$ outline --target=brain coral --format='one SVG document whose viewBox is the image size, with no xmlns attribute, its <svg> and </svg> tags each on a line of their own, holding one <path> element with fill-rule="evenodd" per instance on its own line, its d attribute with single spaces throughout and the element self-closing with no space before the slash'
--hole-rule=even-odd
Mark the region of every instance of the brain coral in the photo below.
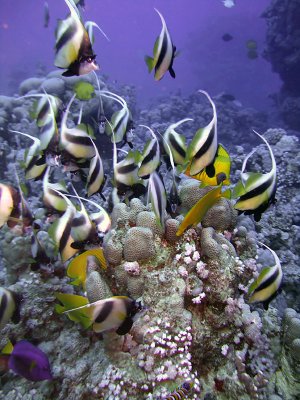
<svg viewBox="0 0 300 400">
<path fill-rule="evenodd" d="M 153 235 L 152 231 L 148 228 L 138 227 L 133 227 L 128 230 L 125 237 L 124 242 L 124 257 L 126 261 L 132 261 L 145 260 L 151 258 L 155 256 L 155 248 L 153 239 Z"/>
</svg>

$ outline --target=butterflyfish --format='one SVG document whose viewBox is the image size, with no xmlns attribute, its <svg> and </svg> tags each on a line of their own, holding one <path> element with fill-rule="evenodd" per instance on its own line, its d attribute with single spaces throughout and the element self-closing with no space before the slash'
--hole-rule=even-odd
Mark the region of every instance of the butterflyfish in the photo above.
<svg viewBox="0 0 300 400">
<path fill-rule="evenodd" d="M 67 274 L 72 280 L 69 284 L 76 286 L 82 285 L 85 290 L 86 279 L 87 275 L 87 262 L 89 256 L 93 256 L 97 258 L 102 269 L 107 270 L 107 264 L 104 256 L 103 249 L 99 247 L 99 248 L 90 249 L 78 255 L 72 259 L 68 265 L 67 270 Z"/>
<path fill-rule="evenodd" d="M 72 157 L 76 159 L 89 159 L 95 156 L 95 149 L 93 144 L 91 140 L 90 131 L 88 127 L 84 124 L 80 124 L 73 128 L 67 128 L 67 119 L 71 105 L 76 95 L 73 95 L 70 101 L 64 114 L 61 122 L 60 137 L 60 147 L 68 153 Z"/>
<path fill-rule="evenodd" d="M 160 151 L 159 142 L 155 134 L 151 128 L 145 125 L 139 125 L 148 129 L 151 134 L 152 138 L 148 141 L 146 143 L 143 150 L 139 167 L 138 172 L 138 176 L 144 179 L 148 179 L 151 173 L 157 169 L 161 162 L 160 157 Z"/>
<path fill-rule="evenodd" d="M 49 180 L 50 171 L 50 167 L 47 167 L 46 173 L 44 174 L 43 181 L 43 200 L 46 206 L 55 210 L 59 212 L 62 212 L 66 210 L 68 205 L 68 200 L 61 192 L 67 192 L 66 188 L 60 183 L 50 183 Z"/>
<path fill-rule="evenodd" d="M 81 20 L 80 14 L 73 0 L 65 0 L 66 3 L 70 11 L 70 15 L 64 20 L 59 20 L 57 26 L 55 34 L 56 38 L 55 50 L 56 52 L 54 65 L 58 67 L 67 70 L 61 75 L 65 76 L 82 75 L 90 73 L 91 71 L 98 70 L 99 68 L 95 60 L 96 56 L 93 52 L 92 45 L 88 34 Z"/>
<path fill-rule="evenodd" d="M 215 104 L 207 92 L 200 90 L 198 91 L 205 95 L 209 101 L 212 107 L 213 111 L 213 117 L 209 124 L 204 127 L 199 129 L 195 134 L 192 140 L 187 149 L 186 156 L 186 162 L 190 162 L 190 168 L 189 172 L 190 176 L 196 175 L 206 167 L 210 165 L 213 161 L 217 152 L 218 143 L 217 142 L 217 116 Z"/>
<path fill-rule="evenodd" d="M 14 323 L 18 323 L 20 319 L 20 305 L 22 298 L 20 295 L 6 288 L 0 287 L 0 331 L 11 319 Z"/>
<path fill-rule="evenodd" d="M 11 227 L 16 224 L 11 225 L 9 224 L 10 218 L 12 222 L 14 218 L 18 219 L 19 215 L 18 211 L 18 207 L 20 198 L 18 193 L 16 189 L 9 185 L 0 182 L 0 228 L 6 223 Z"/>
<path fill-rule="evenodd" d="M 164 140 L 164 148 L 168 156 L 171 150 L 173 158 L 175 165 L 181 164 L 180 165 L 185 163 L 186 152 L 187 148 L 186 143 L 186 139 L 184 135 L 182 135 L 175 131 L 175 129 L 185 122 L 193 121 L 194 120 L 189 118 L 185 118 L 175 123 L 170 125 L 166 130 L 163 136 Z"/>
<path fill-rule="evenodd" d="M 275 265 L 268 267 L 263 268 L 256 280 L 251 284 L 248 290 L 249 298 L 249 303 L 259 302 L 263 302 L 264 308 L 268 310 L 269 303 L 274 299 L 278 292 L 280 288 L 282 281 L 283 274 L 280 261 L 276 253 L 266 245 L 260 242 L 257 242 L 265 247 L 272 253 L 275 263 Z"/>
<path fill-rule="evenodd" d="M 162 29 L 159 36 L 156 40 L 153 50 L 153 57 L 145 56 L 145 61 L 148 67 L 149 73 L 154 69 L 155 72 L 154 77 L 157 81 L 161 79 L 168 70 L 172 78 L 175 78 L 175 73 L 173 69 L 173 62 L 176 55 L 176 48 L 173 44 L 164 18 L 160 12 L 155 8 L 154 9 L 158 14 L 161 20 L 162 24 Z"/>
<path fill-rule="evenodd" d="M 150 198 L 152 209 L 156 217 L 156 222 L 157 220 L 158 225 L 165 229 L 165 222 L 164 222 L 167 203 L 167 198 L 165 189 L 164 184 L 158 173 L 155 171 L 151 173 L 148 184 L 148 197 Z"/>
<path fill-rule="evenodd" d="M 55 311 L 59 314 L 65 313 L 68 310 L 74 309 L 74 307 L 80 307 L 88 304 L 88 300 L 86 297 L 67 293 L 55 293 L 55 297 L 59 300 L 61 304 L 55 304 Z M 75 310 L 67 314 L 69 319 L 75 322 L 79 323 L 86 329 L 92 325 L 92 321 L 87 313 L 85 307 L 81 309 Z"/>
<path fill-rule="evenodd" d="M 207 212 L 221 197 L 225 197 L 230 198 L 230 191 L 228 190 L 222 193 L 222 185 L 220 185 L 215 188 L 211 190 L 202 197 L 188 212 L 185 216 L 178 229 L 176 233 L 177 236 L 181 236 L 188 227 L 193 226 L 197 226 L 203 219 Z"/>
<path fill-rule="evenodd" d="M 206 167 L 199 173 L 190 177 L 201 181 L 201 187 L 208 186 L 217 186 L 223 183 L 223 185 L 230 185 L 230 171 L 231 163 L 229 154 L 223 146 L 220 143 L 218 146 L 217 153 L 212 163 Z M 183 174 L 190 176 L 190 170 L 189 165 Z"/>
<path fill-rule="evenodd" d="M 133 324 L 135 315 L 142 309 L 140 303 L 126 296 L 114 296 L 111 297 L 70 310 L 65 311 L 64 313 L 71 313 L 74 311 L 85 309 L 93 323 L 93 330 L 99 333 L 111 330 L 115 330 L 117 334 L 124 335 L 129 332 Z"/>
<path fill-rule="evenodd" d="M 89 171 L 88 172 L 86 187 L 87 191 L 87 196 L 89 197 L 96 193 L 101 191 L 103 187 L 105 182 L 105 178 L 102 160 L 99 153 L 94 141 L 91 138 L 91 141 L 94 147 L 95 152 L 95 156 L 94 157 L 90 159 Z"/>
<path fill-rule="evenodd" d="M 271 204 L 275 203 L 276 185 L 276 162 L 271 147 L 265 138 L 254 130 L 254 133 L 260 137 L 264 141 L 268 148 L 272 163 L 271 170 L 267 173 L 245 172 L 247 162 L 249 158 L 253 153 L 252 151 L 246 158 L 243 164 L 241 175 L 241 179 L 234 188 L 233 197 L 238 199 L 234 207 L 236 209 L 241 213 L 245 213 L 246 215 L 253 214 L 255 221 L 259 221 L 261 219 L 261 215 Z"/>
</svg>

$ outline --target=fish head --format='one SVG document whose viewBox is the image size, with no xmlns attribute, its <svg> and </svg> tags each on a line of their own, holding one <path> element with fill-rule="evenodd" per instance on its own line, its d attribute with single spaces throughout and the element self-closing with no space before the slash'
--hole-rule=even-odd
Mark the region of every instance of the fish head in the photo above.
<svg viewBox="0 0 300 400">
<path fill-rule="evenodd" d="M 79 61 L 79 75 L 84 75 L 89 73 L 93 71 L 99 70 L 99 67 L 95 60 L 96 56 L 97 55 L 93 55 L 91 56 L 87 56 L 81 57 L 81 59 Z"/>
</svg>

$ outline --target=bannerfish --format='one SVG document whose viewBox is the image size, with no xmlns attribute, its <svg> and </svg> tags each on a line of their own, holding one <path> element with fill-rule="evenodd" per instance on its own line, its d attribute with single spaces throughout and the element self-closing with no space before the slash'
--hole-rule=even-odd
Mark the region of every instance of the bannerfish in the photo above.
<svg viewBox="0 0 300 400">
<path fill-rule="evenodd" d="M 49 8 L 48 2 L 45 1 L 44 4 L 44 27 L 47 28 L 49 24 L 50 17 Z"/>
<path fill-rule="evenodd" d="M 73 219 L 76 213 L 76 208 L 66 196 L 58 190 L 52 188 L 52 192 L 57 192 L 58 195 L 64 199 L 67 205 L 64 214 L 53 223 L 50 227 L 48 231 L 49 236 L 55 241 L 56 247 L 60 254 L 62 261 L 65 262 L 78 252 L 78 249 L 74 249 L 73 244 L 75 242 L 71 234 L 72 225 Z"/>
<path fill-rule="evenodd" d="M 68 193 L 64 185 L 60 183 L 49 183 L 50 167 L 47 167 L 46 172 L 43 178 L 43 199 L 44 203 L 48 208 L 53 209 L 59 212 L 63 212 L 67 209 L 68 203 L 65 196 L 63 196 L 62 192 Z"/>
<path fill-rule="evenodd" d="M 59 20 L 57 26 L 55 34 L 56 38 L 55 50 L 56 52 L 54 65 L 58 67 L 67 70 L 61 75 L 65 76 L 82 75 L 90 73 L 91 71 L 98 70 L 99 68 L 95 60 L 96 56 L 93 52 L 92 45 L 88 34 L 81 20 L 80 14 L 73 0 L 65 0 L 66 3 L 70 11 L 70 15 L 64 20 Z"/>
<path fill-rule="evenodd" d="M 212 163 L 203 170 L 198 174 L 191 176 L 195 179 L 201 181 L 201 187 L 208 186 L 216 186 L 221 184 L 226 185 L 230 185 L 230 171 L 231 163 L 229 154 L 223 146 L 219 143 L 217 153 Z M 190 176 L 189 171 L 189 167 L 184 171 L 185 175 Z"/>
<path fill-rule="evenodd" d="M 164 400 L 179 400 L 187 398 L 186 396 L 189 392 L 191 389 L 193 385 L 189 382 L 184 382 L 184 383 L 166 397 L 164 397 Z"/>
<path fill-rule="evenodd" d="M 205 95 L 209 101 L 212 106 L 213 110 L 213 117 L 209 124 L 204 127 L 199 129 L 195 134 L 192 140 L 187 149 L 185 162 L 190 163 L 189 168 L 190 168 L 189 172 L 190 176 L 196 175 L 206 167 L 212 163 L 214 159 L 217 152 L 218 143 L 217 142 L 217 116 L 215 104 L 207 92 L 200 90 L 198 91 Z"/>
<path fill-rule="evenodd" d="M 17 133 L 33 140 L 33 144 L 25 151 L 24 161 L 25 177 L 27 180 L 34 179 L 36 180 L 42 177 L 46 170 L 47 165 L 45 161 L 45 157 L 42 156 L 41 145 L 41 140 L 31 135 L 18 131 L 14 130 L 10 130 L 10 132 Z"/>
<path fill-rule="evenodd" d="M 153 51 L 153 57 L 145 56 L 145 61 L 148 67 L 149 73 L 154 69 L 155 71 L 154 77 L 157 81 L 161 79 L 168 70 L 172 78 L 175 78 L 175 73 L 173 69 L 173 62 L 176 55 L 176 48 L 173 44 L 164 18 L 160 12 L 155 8 L 154 9 L 158 14 L 161 20 L 162 24 L 162 28 L 161 32 L 159 36 L 156 40 Z"/>
<path fill-rule="evenodd" d="M 22 300 L 22 296 L 6 288 L 0 287 L 0 331 L 11 319 L 14 323 L 18 323 L 20 319 L 20 304 Z"/>
<path fill-rule="evenodd" d="M 138 176 L 144 179 L 148 179 L 151 173 L 157 169 L 161 162 L 160 157 L 160 151 L 159 142 L 155 134 L 151 128 L 145 125 L 139 125 L 148 129 L 152 135 L 152 139 L 146 142 L 142 153 L 141 160 L 139 166 L 138 172 Z"/>
<path fill-rule="evenodd" d="M 41 350 L 37 347 L 33 345 L 29 342 L 25 340 L 18 341 L 14 346 L 10 343 L 10 347 L 9 351 L 6 350 L 0 355 L 0 359 L 1 358 L 5 357 L 7 361 L 7 369 L 11 369 L 12 371 L 30 381 L 36 382 L 46 380 L 52 380 L 53 378 L 48 358 L 46 354 Z M 6 349 L 9 346 L 5 346 Z"/>
<path fill-rule="evenodd" d="M 263 302 L 264 308 L 268 310 L 269 303 L 275 298 L 279 291 L 281 286 L 282 280 L 283 275 L 280 261 L 276 253 L 266 245 L 260 242 L 257 243 L 264 246 L 271 252 L 273 256 L 275 261 L 275 265 L 268 267 L 263 268 L 256 280 L 251 284 L 248 290 L 248 293 L 250 297 L 249 300 L 250 303 L 259 302 Z"/>
<path fill-rule="evenodd" d="M 117 334 L 124 335 L 129 332 L 134 322 L 134 318 L 138 312 L 142 310 L 141 304 L 138 302 L 126 296 L 114 296 L 109 298 L 108 298 L 76 308 L 72 310 L 68 310 L 63 313 L 68 313 L 68 314 L 81 309 L 85 309 L 93 323 L 93 330 L 99 333 L 111 330 L 115 330 Z"/>
<path fill-rule="evenodd" d="M 86 186 L 87 192 L 87 196 L 89 197 L 98 192 L 101 192 L 103 188 L 106 179 L 104 174 L 103 163 L 97 148 L 93 140 L 91 139 L 93 145 L 95 150 L 95 156 L 90 160 L 89 171 L 88 173 Z"/>
<path fill-rule="evenodd" d="M 194 120 L 189 118 L 185 118 L 175 123 L 170 125 L 166 130 L 163 136 L 164 140 L 164 148 L 168 156 L 171 149 L 173 158 L 175 165 L 184 164 L 185 160 L 187 147 L 186 146 L 186 140 L 185 136 L 180 134 L 175 131 L 176 128 L 182 124 L 189 121 L 193 121 Z"/>
<path fill-rule="evenodd" d="M 244 172 L 248 159 L 253 153 L 252 151 L 244 161 L 241 173 L 241 180 L 238 182 L 233 191 L 233 197 L 238 199 L 234 207 L 240 214 L 243 213 L 246 215 L 253 214 L 255 221 L 259 221 L 261 219 L 261 215 L 271 204 L 275 203 L 276 187 L 276 162 L 271 147 L 265 138 L 254 130 L 254 133 L 260 137 L 264 141 L 268 148 L 272 163 L 271 171 L 267 173 Z"/>
<path fill-rule="evenodd" d="M 134 148 L 133 147 L 132 143 L 128 140 L 127 136 L 127 132 L 131 129 L 132 123 L 132 117 L 130 111 L 126 102 L 122 97 L 117 95 L 114 93 L 106 91 L 101 91 L 100 95 L 111 99 L 118 102 L 122 107 L 122 109 L 114 112 L 111 118 L 110 124 L 106 124 L 106 132 L 108 135 L 112 135 L 112 128 L 114 132 L 111 140 L 117 143 L 123 142 L 128 144 L 130 148 Z"/>
<path fill-rule="evenodd" d="M 87 264 L 89 256 L 93 256 L 97 258 L 102 269 L 107 270 L 107 265 L 103 250 L 102 248 L 95 248 L 86 251 L 78 255 L 72 259 L 68 265 L 67 270 L 67 274 L 72 280 L 70 284 L 77 286 L 82 285 L 85 291 L 86 278 L 87 276 Z M 72 306 L 75 307 L 75 305 Z"/>
<path fill-rule="evenodd" d="M 18 193 L 16 189 L 9 185 L 0 182 L 0 227 L 1 229 L 6 222 L 9 226 L 9 219 L 19 218 L 19 214 L 17 211 L 20 198 Z"/>
<path fill-rule="evenodd" d="M 34 220 L 32 213 L 30 209 L 27 201 L 25 197 L 26 196 L 28 195 L 28 190 L 27 186 L 23 183 L 20 182 L 19 176 L 17 172 L 16 166 L 14 164 L 15 175 L 19 193 L 19 206 L 18 204 L 19 217 L 20 221 L 22 224 L 23 229 L 27 227 L 31 226 Z"/>
<path fill-rule="evenodd" d="M 69 102 L 61 122 L 60 137 L 60 145 L 61 149 L 65 151 L 72 157 L 76 159 L 89 159 L 95 156 L 95 149 L 93 144 L 91 140 L 90 131 L 90 127 L 83 124 L 78 125 L 73 128 L 67 128 L 67 120 L 71 105 L 74 100 L 75 96 L 74 94 Z"/>
<path fill-rule="evenodd" d="M 165 188 L 162 180 L 156 171 L 151 173 L 148 184 L 148 199 L 150 198 L 152 209 L 156 217 L 156 220 L 159 226 L 161 226 L 164 231 L 165 227 L 165 222 L 164 222 L 167 203 L 167 198 Z"/>
<path fill-rule="evenodd" d="M 207 212 L 221 197 L 230 198 L 230 190 L 225 190 L 227 191 L 222 192 L 222 185 L 220 185 L 215 188 L 211 190 L 202 197 L 188 212 L 185 216 L 178 229 L 176 233 L 177 236 L 181 236 L 188 227 L 193 226 L 197 226 L 203 219 Z"/>
</svg>

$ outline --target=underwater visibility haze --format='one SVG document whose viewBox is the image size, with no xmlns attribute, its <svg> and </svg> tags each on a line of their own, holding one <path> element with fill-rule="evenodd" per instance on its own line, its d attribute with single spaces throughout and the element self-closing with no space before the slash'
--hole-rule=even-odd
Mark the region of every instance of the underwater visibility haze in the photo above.
<svg viewBox="0 0 300 400">
<path fill-rule="evenodd" d="M 300 225 L 300 117 L 300 0 L 47 0 L 0 0 L 0 400 L 25 400 L 154 400 L 183 399 L 206 400 L 300 400 L 300 289 L 299 253 Z"/>
</svg>

